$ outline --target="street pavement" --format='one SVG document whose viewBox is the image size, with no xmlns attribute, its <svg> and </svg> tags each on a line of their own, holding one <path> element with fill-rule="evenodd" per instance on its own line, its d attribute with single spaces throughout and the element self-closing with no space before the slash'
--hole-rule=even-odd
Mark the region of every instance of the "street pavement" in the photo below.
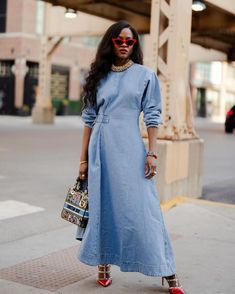
<svg viewBox="0 0 235 294">
<path fill-rule="evenodd" d="M 73 182 L 78 170 L 82 131 L 82 123 L 80 117 L 56 117 L 55 125 L 32 125 L 30 117 L 20 117 L 0 116 L 0 272 L 0 294 L 56 293 L 61 294 L 92 293 L 168 293 L 167 286 L 161 286 L 161 281 L 159 277 L 148 277 L 139 273 L 125 273 L 120 271 L 118 267 L 112 265 L 113 284 L 107 288 L 103 288 L 96 283 L 96 267 L 85 266 L 76 259 L 76 255 L 80 242 L 75 239 L 76 226 L 66 222 L 60 218 L 60 214 L 67 189 Z M 235 237 L 235 205 L 226 203 L 232 203 L 230 195 L 224 197 L 222 188 L 217 198 L 212 201 L 201 199 L 179 198 L 172 205 L 170 209 L 166 210 L 162 207 L 165 221 L 172 243 L 176 261 L 178 275 L 185 289 L 187 294 L 233 294 L 235 287 L 235 257 L 234 253 Z M 234 154 L 231 150 L 235 135 L 227 136 L 222 133 L 222 124 L 215 125 L 205 120 L 196 120 L 197 132 L 205 139 L 204 186 L 211 187 L 220 182 L 219 187 L 223 186 L 223 182 L 232 178 L 230 170 L 234 165 L 234 158 L 228 159 Z"/>
<path fill-rule="evenodd" d="M 203 184 L 203 189 L 202 198 L 214 201 L 219 201 L 227 203 L 231 203 L 235 204 L 235 131 L 231 134 L 226 134 L 224 130 L 224 123 L 212 122 L 206 119 L 201 118 L 197 118 L 196 123 L 196 129 L 199 135 L 204 141 L 204 161 Z"/>
</svg>

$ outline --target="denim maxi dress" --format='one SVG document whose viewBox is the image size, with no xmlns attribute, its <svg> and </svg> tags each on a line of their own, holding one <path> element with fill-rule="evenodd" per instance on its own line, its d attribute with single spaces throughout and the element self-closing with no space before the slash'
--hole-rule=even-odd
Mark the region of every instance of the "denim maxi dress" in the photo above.
<svg viewBox="0 0 235 294">
<path fill-rule="evenodd" d="M 86 126 L 92 128 L 88 149 L 88 182 L 89 204 L 89 220 L 85 231 L 77 228 L 76 238 L 81 241 L 77 256 L 80 261 L 88 265 L 111 264 L 119 266 L 121 271 L 128 272 L 138 272 L 151 276 L 167 276 L 176 273 L 172 246 L 164 222 L 159 201 L 157 195 L 156 185 L 154 177 L 150 179 L 145 179 L 145 171 L 146 149 L 139 129 L 139 115 L 143 110 L 145 127 L 155 126 L 162 124 L 161 113 L 161 96 L 158 79 L 154 71 L 143 65 L 135 63 L 128 68 L 120 72 L 110 71 L 106 77 L 102 79 L 97 90 L 97 107 L 86 107 L 82 112 L 82 119 Z"/>
</svg>

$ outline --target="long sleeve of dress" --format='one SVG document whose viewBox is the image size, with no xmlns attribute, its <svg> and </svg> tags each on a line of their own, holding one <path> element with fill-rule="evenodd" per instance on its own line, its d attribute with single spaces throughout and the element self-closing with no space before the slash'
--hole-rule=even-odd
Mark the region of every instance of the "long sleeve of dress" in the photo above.
<svg viewBox="0 0 235 294">
<path fill-rule="evenodd" d="M 147 83 L 145 87 L 144 92 L 142 99 L 142 108 L 144 116 L 144 122 L 147 128 L 150 127 L 156 127 L 160 124 L 163 124 L 161 116 L 162 111 L 161 94 L 160 88 L 159 81 L 155 73 L 156 72 L 152 72 L 146 82 Z"/>
<path fill-rule="evenodd" d="M 94 121 L 97 115 L 97 110 L 95 106 L 86 106 L 82 111 L 81 117 L 83 122 L 84 122 L 86 127 L 87 125 L 90 128 L 94 127 L 93 126 Z"/>
</svg>

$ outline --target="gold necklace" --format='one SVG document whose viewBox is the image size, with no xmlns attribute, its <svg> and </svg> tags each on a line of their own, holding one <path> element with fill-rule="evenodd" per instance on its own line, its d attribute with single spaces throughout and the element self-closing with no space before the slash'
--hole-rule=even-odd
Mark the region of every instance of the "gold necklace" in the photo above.
<svg viewBox="0 0 235 294">
<path fill-rule="evenodd" d="M 135 63 L 130 59 L 128 62 L 123 65 L 119 66 L 117 66 L 113 64 L 112 63 L 111 70 L 114 71 L 118 72 L 123 71 L 128 68 L 133 64 Z"/>
</svg>

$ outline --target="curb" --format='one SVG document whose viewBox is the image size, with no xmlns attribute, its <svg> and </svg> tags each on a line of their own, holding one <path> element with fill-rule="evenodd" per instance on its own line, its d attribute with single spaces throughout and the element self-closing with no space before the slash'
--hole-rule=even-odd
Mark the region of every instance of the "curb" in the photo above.
<svg viewBox="0 0 235 294">
<path fill-rule="evenodd" d="M 162 201 L 161 200 L 160 205 L 163 211 L 167 211 L 174 207 L 183 203 L 192 203 L 203 204 L 207 205 L 220 206 L 232 208 L 235 208 L 235 204 L 230 204 L 221 202 L 211 201 L 203 199 L 192 198 L 184 196 L 175 196 L 175 197 L 169 200 Z"/>
</svg>

